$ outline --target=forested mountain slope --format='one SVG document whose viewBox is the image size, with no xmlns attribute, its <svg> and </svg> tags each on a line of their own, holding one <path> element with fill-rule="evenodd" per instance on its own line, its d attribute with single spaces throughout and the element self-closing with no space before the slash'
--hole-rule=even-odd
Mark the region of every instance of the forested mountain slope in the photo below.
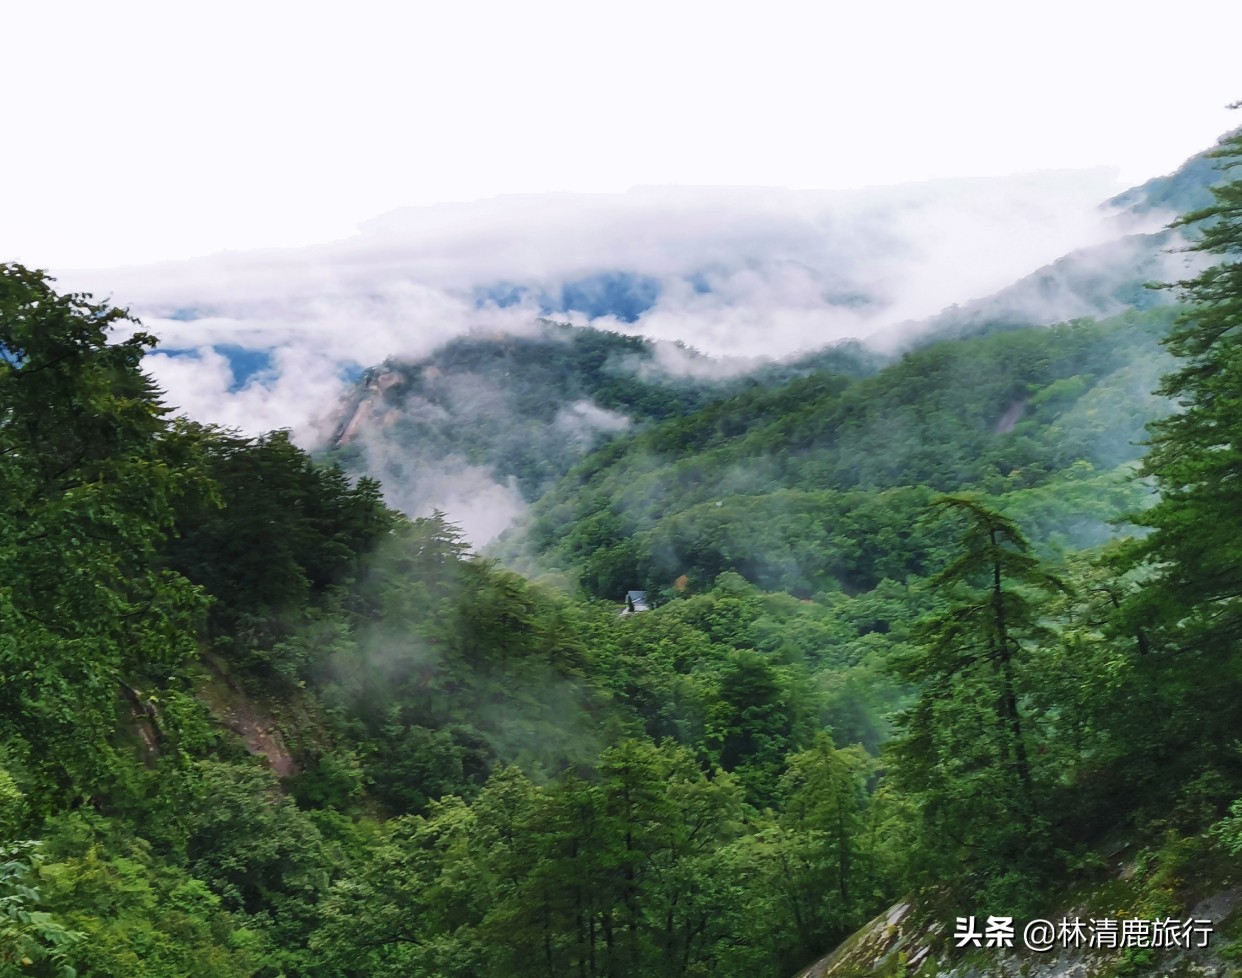
<svg viewBox="0 0 1242 978">
<path fill-rule="evenodd" d="M 340 413 L 328 454 L 347 470 L 381 479 L 390 503 L 412 514 L 428 514 L 438 507 L 466 524 L 477 544 L 504 528 L 508 519 L 546 491 L 595 445 L 632 427 L 682 416 L 734 391 L 775 385 L 823 369 L 858 377 L 876 369 L 882 358 L 854 343 L 838 345 L 806 358 L 762 365 L 722 363 L 680 346 L 589 328 L 576 328 L 543 320 L 529 334 L 477 334 L 453 340 L 432 355 L 417 361 L 391 360 L 365 373 Z M 496 525 L 470 517 L 483 508 L 501 514 Z"/>
<path fill-rule="evenodd" d="M 781 629 L 797 621 L 813 657 L 833 631 L 852 633 L 853 608 L 834 611 L 759 593 L 737 578 L 683 606 L 619 620 L 614 606 L 577 602 L 472 556 L 457 530 L 440 518 L 409 521 L 379 503 L 379 485 L 315 463 L 282 433 L 253 439 L 170 419 L 139 368 L 146 335 L 108 344 L 109 328 L 125 315 L 79 296 L 59 296 L 42 274 L 7 265 L 0 276 L 3 516 L 0 520 L 0 701 L 0 975 L 407 975 L 411 973 L 678 973 L 688 968 L 775 974 L 863 919 L 875 902 L 868 881 L 887 871 L 859 856 L 850 870 L 859 890 L 834 899 L 841 916 L 808 906 L 799 925 L 752 901 L 781 870 L 765 833 L 788 833 L 778 852 L 816 844 L 800 808 L 778 826 L 763 807 L 789 796 L 815 806 L 821 774 L 838 779 L 850 822 L 860 817 L 872 761 L 857 749 L 840 751 L 821 734 L 831 692 L 816 690 Z M 743 890 L 728 884 L 730 863 L 754 881 Z M 787 756 L 802 758 L 783 781 Z"/>
<path fill-rule="evenodd" d="M 783 386 L 742 392 L 692 414 L 620 436 L 591 455 L 535 506 L 528 536 L 533 549 L 580 570 L 583 587 L 600 596 L 618 596 L 637 582 L 659 592 L 682 575 L 704 584 L 722 570 L 736 570 L 761 586 L 808 596 L 825 589 L 868 590 L 886 577 L 898 580 L 926 571 L 925 556 L 901 543 L 917 513 L 933 494 L 971 486 L 1018 506 L 1048 546 L 1098 544 L 1110 533 L 1106 520 L 1137 500 L 1133 485 L 1113 471 L 1140 455 L 1145 424 L 1166 412 L 1168 406 L 1151 392 L 1168 364 L 1157 342 L 1172 320 L 1172 309 L 1133 312 L 1101 323 L 1082 321 L 1037 330 L 1005 331 L 967 341 L 948 341 L 916 350 L 867 379 L 822 372 Z"/>
<path fill-rule="evenodd" d="M 1118 240 L 1075 251 L 991 296 L 952 307 L 922 323 L 906 324 L 888 331 L 895 341 L 903 340 L 915 347 L 944 339 L 969 337 L 999 330 L 1038 326 L 1085 317 L 1108 318 L 1129 309 L 1145 310 L 1171 301 L 1168 293 L 1148 288 L 1149 284 L 1181 276 L 1183 263 L 1175 253 L 1182 243 L 1180 236 L 1167 231 L 1126 235 Z"/>
<path fill-rule="evenodd" d="M 926 935 L 968 914 L 1166 920 L 1242 874 L 1242 620 L 1237 487 L 1242 183 L 1232 182 L 1195 215 L 1200 255 L 1219 260 L 1186 285 L 1182 304 L 924 345 L 884 365 L 849 347 L 710 388 L 642 372 L 653 348 L 627 337 L 549 326 L 527 340 L 468 338 L 436 360 L 376 372 L 355 436 L 392 411 L 435 449 L 417 465 L 461 451 L 473 466 L 501 466 L 534 499 L 530 518 L 502 544 L 513 564 L 556 574 L 532 579 L 482 556 L 444 514 L 413 519 L 384 505 L 380 483 L 311 457 L 280 432 L 252 438 L 171 417 L 141 365 L 152 342 L 120 309 L 57 290 L 43 273 L 0 265 L 0 977 L 253 978 L 564 978 L 788 978 L 903 898 L 918 909 L 881 927 L 886 939 L 916 923 L 921 957 L 849 958 L 837 976 L 952 966 L 958 959 Z M 544 472 L 521 447 L 585 400 L 632 421 L 602 445 L 588 438 Z M 1137 975 L 1169 963 L 1152 946 L 1100 958 L 1096 974 Z M 481 378 L 479 404 L 459 406 L 445 376 Z M 1238 939 L 1237 901 L 1216 901 L 1221 944 Z M 497 398 L 516 413 L 484 432 L 466 430 Z M 1242 136 L 1222 147 L 1225 162 L 1242 162 Z M 650 611 L 621 602 L 628 590 L 645 590 Z M 460 406 L 458 431 L 434 423 Z M 514 368 L 537 383 L 504 385 Z M 640 370 L 613 372 L 632 353 Z"/>
<path fill-rule="evenodd" d="M 1172 174 L 1152 179 L 1101 204 L 1101 210 L 1115 224 L 1117 239 L 1072 252 L 990 296 L 956 304 L 924 322 L 901 324 L 881 333 L 888 342 L 914 346 L 947 338 L 972 336 L 990 331 L 1048 324 L 1085 317 L 1109 317 L 1130 309 L 1147 309 L 1172 300 L 1168 292 L 1149 288 L 1150 284 L 1180 279 L 1192 274 L 1187 269 L 1194 256 L 1185 250 L 1185 238 L 1163 226 L 1177 216 L 1206 206 L 1212 199 L 1211 188 L 1222 180 L 1216 161 L 1205 151 L 1188 160 Z"/>
<path fill-rule="evenodd" d="M 901 324 L 881 332 L 870 349 L 854 341 L 768 364 L 722 363 L 685 348 L 626 335 L 541 321 L 531 333 L 476 334 L 454 340 L 421 361 L 391 360 L 367 372 L 339 412 L 331 444 L 333 457 L 349 471 L 381 479 L 389 502 L 410 513 L 429 513 L 437 507 L 464 524 L 478 542 L 488 541 L 515 520 L 593 447 L 617 435 L 687 414 L 748 391 L 773 390 L 818 373 L 825 384 L 833 377 L 860 378 L 893 360 L 892 347 L 914 350 L 947 339 L 1092 317 L 1109 318 L 1130 310 L 1144 311 L 1171 301 L 1169 293 L 1146 285 L 1181 275 L 1186 259 L 1174 253 L 1182 238 L 1168 231 L 1137 232 L 1177 206 L 1209 198 L 1208 187 L 1220 177 L 1209 158 L 1200 153 L 1171 176 L 1155 179 L 1101 205 L 1116 226 L 1116 240 L 1071 253 L 991 296 L 957 305 L 924 322 Z M 774 401 L 769 410 L 780 412 L 790 405 Z M 1155 373 L 1140 381 L 1150 390 Z"/>
</svg>

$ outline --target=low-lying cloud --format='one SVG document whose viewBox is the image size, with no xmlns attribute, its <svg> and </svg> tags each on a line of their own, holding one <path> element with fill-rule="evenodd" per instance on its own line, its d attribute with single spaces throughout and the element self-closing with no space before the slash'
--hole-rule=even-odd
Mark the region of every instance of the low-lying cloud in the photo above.
<svg viewBox="0 0 1242 978">
<path fill-rule="evenodd" d="M 929 316 L 949 305 L 985 296 L 1073 249 L 1108 241 L 1129 230 L 1096 206 L 1118 189 L 1111 171 L 1093 170 L 836 192 L 741 188 L 643 188 L 616 195 L 569 194 L 514 197 L 396 211 L 364 225 L 356 236 L 335 243 L 298 249 L 222 254 L 184 262 L 61 276 L 68 287 L 85 288 L 132 309 L 168 351 L 151 355 L 147 365 L 171 403 L 192 417 L 253 432 L 289 426 L 304 445 L 322 439 L 344 388 L 360 369 L 390 357 L 417 358 L 470 329 L 527 332 L 540 315 L 683 343 L 713 356 L 772 358 L 818 348 L 846 337 L 865 337 L 893 324 Z M 263 370 L 239 377 L 220 346 L 271 354 Z M 664 358 L 669 369 L 702 369 L 705 365 L 670 348 Z"/>
</svg>

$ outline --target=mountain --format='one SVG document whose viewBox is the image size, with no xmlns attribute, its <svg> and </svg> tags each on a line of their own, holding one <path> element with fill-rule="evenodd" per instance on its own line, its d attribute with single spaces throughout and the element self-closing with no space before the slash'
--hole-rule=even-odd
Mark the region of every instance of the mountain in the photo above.
<svg viewBox="0 0 1242 978">
<path fill-rule="evenodd" d="M 675 344 L 542 320 L 532 329 L 492 332 L 476 330 L 421 358 L 393 358 L 365 373 L 335 417 L 331 454 L 350 471 L 380 478 L 393 505 L 417 515 L 444 510 L 480 545 L 490 542 L 602 441 L 759 390 L 775 392 L 799 379 L 862 378 L 892 361 L 891 348 L 916 350 L 943 340 L 1155 308 L 1171 300 L 1168 292 L 1146 287 L 1185 273 L 1185 261 L 1172 251 L 1180 239 L 1170 231 L 1123 233 L 1139 225 L 1150 225 L 1168 203 L 1205 198 L 1207 185 L 1220 176 L 1203 153 L 1169 176 L 1149 182 L 1100 205 L 1118 238 L 1070 253 L 987 297 L 953 306 L 928 319 L 893 327 L 873 336 L 867 348 L 854 341 L 771 362 L 713 358 Z M 559 302 L 542 293 L 540 308 L 586 308 L 589 314 L 631 324 L 657 301 L 662 285 L 619 270 L 561 289 Z M 509 283 L 475 294 L 505 307 L 531 299 L 531 287 Z M 772 393 L 772 404 L 746 409 L 792 417 L 802 410 L 799 389 L 788 395 Z M 754 426 L 750 419 L 722 419 L 729 407 L 713 408 L 725 430 L 739 435 Z M 1154 409 L 1147 405 L 1120 440 L 1134 441 Z M 1129 379 L 1126 390 L 1149 390 L 1157 376 L 1148 365 L 1141 382 Z M 1116 465 L 1115 452 L 1100 464 Z"/>
<path fill-rule="evenodd" d="M 1069 251 L 1111 240 L 1121 233 L 1095 205 L 1116 190 L 1111 174 L 1104 171 L 1036 174 L 833 192 L 768 188 L 638 188 L 622 194 L 534 195 L 399 211 L 368 223 L 350 238 L 305 248 L 221 254 L 156 266 L 71 274 L 71 287 L 107 294 L 133 311 L 162 343 L 146 363 L 175 406 L 191 416 L 255 433 L 289 426 L 303 445 L 331 436 L 335 401 L 368 369 L 390 358 L 416 362 L 455 338 L 477 334 L 525 335 L 539 317 L 686 345 L 712 356 L 777 359 L 798 356 L 902 322 L 923 320 L 951 303 L 987 295 Z"/>
<path fill-rule="evenodd" d="M 372 358 L 332 428 L 327 456 L 313 457 L 285 430 L 252 435 L 175 416 L 144 369 L 153 340 L 125 310 L 56 288 L 43 272 L 0 265 L 0 882 L 0 974 L 242 978 L 475 978 L 647 978 L 923 975 L 1230 974 L 1242 943 L 1242 790 L 1236 479 L 1240 184 L 1214 198 L 1226 219 L 1203 231 L 1228 254 L 1173 305 L 1129 294 L 1153 242 L 1138 238 L 1096 255 L 1078 250 L 1050 273 L 1061 285 L 1022 282 L 947 339 L 934 329 L 883 355 L 851 342 L 769 364 L 731 363 L 615 329 L 530 321 L 531 295 L 476 332 L 448 329 Z M 446 313 L 445 295 L 397 283 L 360 301 L 355 282 L 337 294 L 361 348 L 379 312 Z M 440 475 L 501 531 L 485 555 L 435 503 Z M 1102 316 L 1023 327 L 1017 308 L 1039 298 L 1090 303 Z M 970 940 L 1030 938 L 1029 920 L 1046 921 L 1044 945 L 1094 934 L 1098 945 L 1030 955 Z M 325 363 L 323 391 L 341 363 L 292 342 L 274 349 L 264 372 Z M 186 330 L 248 330 L 224 305 L 187 305 Z M 231 376 L 225 356 L 205 346 L 189 359 Z M 636 300 L 627 281 L 607 280 L 604 302 Z M 757 306 L 743 306 L 728 327 L 750 336 Z M 383 502 L 403 492 L 428 515 L 399 513 Z M 327 300 L 317 291 L 295 307 L 313 322 Z M 634 325 L 665 309 L 672 277 Z M 826 282 L 789 264 L 786 285 Z M 843 306 L 815 301 L 801 312 L 835 316 Z M 493 270 L 487 282 L 539 281 Z"/>
<path fill-rule="evenodd" d="M 927 320 L 902 324 L 880 334 L 891 343 L 924 343 L 946 338 L 975 335 L 991 330 L 1050 324 L 1085 317 L 1108 317 L 1129 309 L 1146 309 L 1172 300 L 1169 292 L 1149 286 L 1190 277 L 1196 271 L 1183 234 L 1166 229 L 1124 232 L 1116 239 L 1073 251 L 987 297 L 951 306 Z M 1101 207 L 1119 230 L 1168 223 L 1179 215 L 1208 206 L 1212 199 L 1210 188 L 1223 178 L 1209 149 L 1190 158 L 1172 174 L 1154 178 L 1104 202 Z"/>
<path fill-rule="evenodd" d="M 1158 345 L 1171 320 L 1170 310 L 1160 308 L 1105 320 L 991 334 L 923 346 L 865 378 L 825 370 L 785 384 L 735 393 L 687 415 L 613 436 L 534 505 L 527 542 L 563 565 L 578 568 L 583 586 L 599 596 L 613 596 L 640 581 L 654 592 L 681 577 L 707 583 L 724 570 L 735 571 L 762 587 L 807 596 L 823 589 L 869 590 L 885 579 L 925 573 L 925 556 L 896 544 L 931 494 L 976 485 L 1040 519 L 1040 539 L 1088 546 L 1111 536 L 1106 514 L 1116 505 L 1113 471 L 1139 456 L 1146 425 L 1168 409 L 1152 392 L 1169 362 Z M 1053 480 L 1079 501 L 1079 508 L 1052 515 L 1040 500 Z M 1073 458 L 1079 467 L 1067 482 L 1064 467 Z"/>
<path fill-rule="evenodd" d="M 1213 150 L 1207 150 L 1192 157 L 1172 174 L 1155 177 L 1110 199 L 1107 205 L 1122 213 L 1144 216 L 1153 214 L 1178 216 L 1205 208 L 1212 203 L 1213 198 L 1209 188 L 1221 182 L 1221 174 L 1216 161 L 1210 154 Z M 1220 138 L 1228 139 L 1228 133 Z"/>
<path fill-rule="evenodd" d="M 363 374 L 339 414 L 327 453 L 348 471 L 379 478 L 392 505 L 416 516 L 442 509 L 461 525 L 475 544 L 486 544 L 599 443 L 630 428 L 684 416 L 738 390 L 782 383 L 825 368 L 858 377 L 876 369 L 881 359 L 857 344 L 843 344 L 802 360 L 765 364 L 735 363 L 709 358 L 678 344 L 652 342 L 639 337 L 542 320 L 524 334 L 476 333 L 452 340 L 430 356 L 414 360 L 391 359 Z"/>
<path fill-rule="evenodd" d="M 942 339 L 973 336 L 995 330 L 1038 326 L 1088 317 L 1106 318 L 1130 309 L 1146 309 L 1171 301 L 1169 294 L 1147 286 L 1176 278 L 1183 271 L 1173 251 L 1180 243 L 1179 237 L 1170 231 L 1128 235 L 1115 241 L 1074 251 L 990 296 L 954 306 L 922 322 L 899 326 L 888 332 L 917 346 Z"/>
</svg>

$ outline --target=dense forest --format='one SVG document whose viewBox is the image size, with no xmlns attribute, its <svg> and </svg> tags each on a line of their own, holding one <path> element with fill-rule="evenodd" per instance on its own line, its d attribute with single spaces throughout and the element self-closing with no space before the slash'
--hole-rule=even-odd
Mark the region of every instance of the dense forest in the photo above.
<svg viewBox="0 0 1242 978">
<path fill-rule="evenodd" d="M 402 479 L 400 466 L 372 472 L 345 416 L 330 452 L 312 457 L 281 431 L 254 438 L 172 416 L 141 366 L 154 341 L 127 314 L 15 264 L 0 269 L 0 975 L 307 978 L 708 976 L 787 978 L 902 897 L 955 914 L 1043 912 L 1105 895 L 1132 917 L 1165 917 L 1242 869 L 1242 560 L 1237 539 L 1242 502 L 1242 179 L 1242 132 L 1215 151 L 1226 177 L 1178 225 L 1208 262 L 1165 301 L 1035 329 L 1008 322 L 931 337 L 888 361 L 850 345 L 725 381 L 674 380 L 639 369 L 655 348 L 636 338 L 545 323 L 532 339 L 457 340 L 428 363 L 379 366 L 362 384 L 352 415 L 386 416 L 412 470 L 457 457 L 514 479 L 530 511 L 484 556 L 445 512 L 412 518 L 387 505 L 380 479 Z M 1112 973 L 1147 974 L 1153 952 L 1130 949 Z M 595 419 L 571 438 L 562 411 Z M 1123 882 L 1112 864 L 1122 850 L 1135 858 Z"/>
</svg>

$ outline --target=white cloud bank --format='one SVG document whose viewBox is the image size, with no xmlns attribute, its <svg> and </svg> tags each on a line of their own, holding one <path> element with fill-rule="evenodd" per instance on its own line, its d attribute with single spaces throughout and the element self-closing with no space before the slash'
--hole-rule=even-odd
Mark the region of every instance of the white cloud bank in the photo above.
<svg viewBox="0 0 1242 978">
<path fill-rule="evenodd" d="M 1073 249 L 1116 238 L 1122 230 L 1096 206 L 1118 190 L 1112 170 L 1092 170 L 930 183 L 848 192 L 822 192 L 745 188 L 639 188 L 624 194 L 558 194 L 502 197 L 475 203 L 404 209 L 370 221 L 356 236 L 328 245 L 276 251 L 226 253 L 188 261 L 63 275 L 62 285 L 87 289 L 130 307 L 176 356 L 156 352 L 147 363 L 172 404 L 197 419 L 257 432 L 288 425 L 304 443 L 314 443 L 343 389 L 343 374 L 390 357 L 416 358 L 472 328 L 522 332 L 540 315 L 535 293 L 560 295 L 560 286 L 604 273 L 621 272 L 659 283 L 657 300 L 631 324 L 605 315 L 595 325 L 685 343 L 711 355 L 770 358 L 817 348 L 844 337 L 865 337 L 891 324 L 931 315 L 946 306 L 984 296 Z M 213 346 L 269 351 L 272 365 L 237 388 L 227 361 Z M 530 294 L 506 308 L 476 302 L 476 291 L 501 284 L 526 287 Z M 580 323 L 591 320 L 579 310 L 553 314 Z"/>
</svg>

